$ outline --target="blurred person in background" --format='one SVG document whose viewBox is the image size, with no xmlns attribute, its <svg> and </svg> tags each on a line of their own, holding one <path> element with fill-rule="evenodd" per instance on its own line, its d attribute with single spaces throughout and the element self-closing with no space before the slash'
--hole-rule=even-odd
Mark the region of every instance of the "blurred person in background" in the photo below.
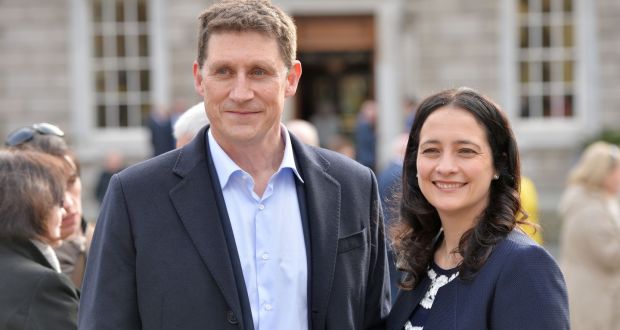
<svg viewBox="0 0 620 330">
<path fill-rule="evenodd" d="M 7 136 L 5 143 L 9 148 L 21 150 L 34 150 L 49 154 L 65 160 L 70 163 L 73 169 L 66 182 L 64 204 L 65 213 L 62 220 L 61 231 L 61 237 L 63 243 L 55 248 L 63 273 L 70 277 L 79 289 L 83 277 L 90 240 L 87 234 L 90 230 L 88 224 L 83 217 L 82 206 L 82 185 L 80 177 L 80 166 L 79 162 L 64 140 L 64 132 L 56 126 L 48 123 L 38 123 L 14 131 Z"/>
<path fill-rule="evenodd" d="M 331 138 L 339 133 L 340 127 L 340 119 L 337 112 L 336 106 L 331 101 L 322 101 L 310 119 L 310 122 L 316 127 L 320 146 L 327 148 Z"/>
<path fill-rule="evenodd" d="M 391 227 L 394 223 L 398 221 L 399 215 L 399 209 L 398 209 L 401 192 L 401 183 L 403 164 L 408 138 L 408 134 L 404 133 L 397 136 L 391 143 L 392 154 L 389 162 L 383 170 L 379 172 L 377 178 L 386 228 Z M 388 262 L 390 269 L 390 277 L 392 297 L 392 303 L 396 298 L 402 274 L 396 267 L 394 256 L 390 246 L 388 250 Z"/>
<path fill-rule="evenodd" d="M 315 147 L 319 147 L 320 143 L 317 128 L 310 122 L 303 120 L 299 119 L 295 119 L 287 122 L 285 125 L 289 131 L 291 133 L 298 138 L 302 142 Z"/>
<path fill-rule="evenodd" d="M 174 149 L 175 143 L 172 133 L 172 119 L 171 114 L 164 106 L 155 106 L 150 113 L 147 122 L 147 126 L 149 130 L 151 139 L 152 153 L 153 157 Z"/>
<path fill-rule="evenodd" d="M 205 112 L 204 102 L 201 101 L 182 113 L 176 121 L 173 128 L 173 135 L 176 140 L 176 148 L 180 148 L 192 140 L 200 130 L 203 127 L 209 123 L 208 117 Z"/>
<path fill-rule="evenodd" d="M 99 175 L 95 189 L 95 194 L 97 201 L 101 204 L 105 195 L 110 180 L 113 175 L 121 171 L 125 166 L 123 155 L 119 151 L 115 150 L 108 150 L 105 155 L 104 160 L 104 166 Z"/>
<path fill-rule="evenodd" d="M 560 237 L 560 251 L 561 263 L 566 279 L 569 295 L 572 329 L 577 330 L 585 329 L 614 330 L 620 329 L 620 266 L 620 209 L 617 198 L 620 187 L 620 152 L 617 146 L 604 142 L 595 142 L 586 148 L 577 163 L 568 175 L 567 187 L 561 199 L 558 212 L 563 219 Z"/>
<path fill-rule="evenodd" d="M 61 243 L 61 221 L 65 212 L 63 206 L 64 192 L 67 178 L 73 170 L 72 166 L 62 159 L 41 152 L 10 150 L 0 150 L 0 329 L 9 330 L 36 329 L 52 329 L 65 330 L 77 328 L 78 292 L 73 283 L 61 271 L 59 262 L 52 247 Z"/>
<path fill-rule="evenodd" d="M 376 136 L 375 129 L 377 113 L 377 106 L 375 100 L 367 100 L 362 103 L 361 109 L 358 114 L 355 132 L 355 159 L 362 164 L 372 169 L 375 169 Z"/>
<path fill-rule="evenodd" d="M 346 156 L 351 159 L 356 159 L 356 154 L 355 147 L 351 140 L 347 137 L 342 134 L 337 134 L 330 137 L 326 146 L 327 149 L 334 151 Z"/>
<path fill-rule="evenodd" d="M 535 241 L 542 246 L 543 242 L 542 230 L 540 224 L 538 209 L 538 196 L 536 188 L 532 180 L 529 177 L 521 176 L 520 193 L 521 205 L 527 216 L 526 220 L 529 223 L 520 225 L 523 230 Z"/>
</svg>

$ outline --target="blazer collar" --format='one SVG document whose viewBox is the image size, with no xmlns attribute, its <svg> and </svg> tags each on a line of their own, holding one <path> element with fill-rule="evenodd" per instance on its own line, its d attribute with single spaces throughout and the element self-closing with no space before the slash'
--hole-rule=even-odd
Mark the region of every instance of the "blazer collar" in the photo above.
<svg viewBox="0 0 620 330">
<path fill-rule="evenodd" d="M 303 144 L 291 134 L 291 141 L 295 155 L 298 168 L 304 181 L 310 235 L 310 262 L 311 268 L 309 272 L 311 282 L 310 291 L 311 299 L 310 314 L 312 318 L 312 328 L 317 329 L 324 329 L 326 320 L 329 298 L 331 294 L 336 264 L 339 231 L 341 214 L 341 186 L 328 172 L 330 165 L 329 161 L 324 158 L 314 148 Z"/>
<path fill-rule="evenodd" d="M 179 151 L 173 171 L 182 180 L 168 193 L 181 221 L 204 263 L 210 272 L 228 304 L 239 321 L 242 322 L 242 310 L 238 292 L 234 279 L 234 273 L 230 253 L 227 246 L 225 235 L 217 205 L 213 184 L 217 184 L 217 178 L 212 178 L 209 172 L 207 161 L 206 125 L 197 135 L 194 139 Z"/>
<path fill-rule="evenodd" d="M 28 240 L 9 240 L 11 241 L 0 240 L 0 245 L 21 255 L 26 258 L 53 270 L 56 271 L 54 268 L 38 247 L 35 244 Z"/>
<path fill-rule="evenodd" d="M 425 276 L 415 289 L 408 291 L 399 291 L 396 302 L 394 303 L 393 308 L 390 313 L 390 317 L 386 328 L 389 330 L 394 329 L 402 329 L 405 324 L 410 317 L 413 310 L 420 302 L 429 288 L 431 282 L 427 276 Z"/>
</svg>

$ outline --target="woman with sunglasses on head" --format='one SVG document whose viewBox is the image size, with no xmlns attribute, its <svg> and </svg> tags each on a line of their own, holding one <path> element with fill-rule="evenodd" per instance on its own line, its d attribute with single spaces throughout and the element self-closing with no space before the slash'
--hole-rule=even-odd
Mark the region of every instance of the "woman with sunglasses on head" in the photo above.
<svg viewBox="0 0 620 330">
<path fill-rule="evenodd" d="M 70 171 L 70 166 L 61 159 L 43 153 L 30 151 L 0 150 L 0 329 L 11 330 L 16 329 L 77 329 L 78 293 L 69 279 L 60 270 L 60 266 L 52 247 L 58 245 L 61 240 L 60 225 L 64 210 L 62 206 L 66 179 Z"/>
<path fill-rule="evenodd" d="M 615 145 L 600 141 L 592 144 L 586 148 L 581 157 L 569 174 L 566 188 L 559 206 L 559 212 L 563 220 L 560 238 L 560 263 L 566 277 L 571 313 L 571 325 L 574 330 L 587 329 L 612 330 L 620 329 L 620 318 L 618 314 L 620 307 L 620 206 L 617 199 L 620 188 L 620 149 Z"/>
<path fill-rule="evenodd" d="M 396 254 L 397 266 L 407 274 L 400 283 L 401 289 L 387 321 L 387 329 L 477 329 L 569 329 L 566 290 L 562 274 L 552 257 L 516 226 L 523 221 L 519 197 L 520 166 L 516 142 L 507 119 L 494 103 L 471 89 L 460 88 L 441 92 L 429 97 L 420 104 L 409 138 L 404 159 L 400 208 L 400 218 L 393 229 L 393 249 Z"/>
<path fill-rule="evenodd" d="M 86 223 L 82 217 L 81 191 L 82 186 L 79 174 L 80 167 L 78 161 L 69 148 L 64 138 L 64 132 L 56 126 L 48 123 L 38 123 L 17 130 L 8 135 L 5 143 L 8 147 L 20 150 L 37 150 L 67 160 L 72 166 L 73 170 L 67 181 L 64 203 L 65 214 L 62 219 L 61 236 L 63 243 L 55 248 L 63 273 L 70 277 L 76 287 L 80 287 L 84 272 L 89 243 L 86 233 Z"/>
</svg>

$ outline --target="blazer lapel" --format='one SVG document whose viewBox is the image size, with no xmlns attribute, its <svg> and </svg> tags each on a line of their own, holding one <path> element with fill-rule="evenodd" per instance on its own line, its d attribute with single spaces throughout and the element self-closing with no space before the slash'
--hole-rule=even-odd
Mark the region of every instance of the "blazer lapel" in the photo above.
<svg viewBox="0 0 620 330">
<path fill-rule="evenodd" d="M 297 162 L 304 180 L 310 233 L 311 259 L 310 265 L 311 295 L 311 301 L 312 329 L 325 329 L 325 324 L 329 298 L 331 293 L 336 263 L 340 217 L 341 192 L 339 183 L 325 171 L 329 165 L 327 161 L 297 141 L 295 137 L 291 135 L 291 139 Z"/>
<path fill-rule="evenodd" d="M 210 176 L 206 159 L 205 129 L 202 129 L 195 139 L 181 150 L 174 171 L 178 175 L 182 177 L 181 182 L 170 191 L 170 198 L 189 236 L 200 255 L 204 263 L 209 270 L 231 309 L 239 321 L 244 321 L 237 288 L 234 281 L 235 277 L 220 217 L 212 184 L 214 184 Z"/>
<path fill-rule="evenodd" d="M 386 329 L 389 330 L 393 329 L 398 330 L 402 329 L 409 318 L 414 309 L 421 301 L 429 287 L 431 282 L 426 276 L 414 290 L 406 291 L 399 291 L 396 301 L 390 313 Z"/>
</svg>

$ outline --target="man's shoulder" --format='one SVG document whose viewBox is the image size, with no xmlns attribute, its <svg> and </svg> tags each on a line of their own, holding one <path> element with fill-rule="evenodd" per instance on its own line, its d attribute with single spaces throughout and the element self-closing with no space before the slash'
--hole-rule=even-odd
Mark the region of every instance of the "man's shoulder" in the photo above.
<svg viewBox="0 0 620 330">
<path fill-rule="evenodd" d="M 142 178 L 151 179 L 158 177 L 167 173 L 171 173 L 181 153 L 181 149 L 176 149 L 165 153 L 146 160 L 141 161 L 126 168 L 117 174 L 124 179 L 122 180 L 133 179 L 138 179 Z"/>
<path fill-rule="evenodd" d="M 337 170 L 335 171 L 344 170 L 350 172 L 350 174 L 363 174 L 367 175 L 369 171 L 369 168 L 354 160 L 342 154 L 328 149 L 313 147 L 308 147 L 309 152 L 314 152 L 319 159 L 319 162 L 323 162 L 328 170 Z"/>
</svg>

